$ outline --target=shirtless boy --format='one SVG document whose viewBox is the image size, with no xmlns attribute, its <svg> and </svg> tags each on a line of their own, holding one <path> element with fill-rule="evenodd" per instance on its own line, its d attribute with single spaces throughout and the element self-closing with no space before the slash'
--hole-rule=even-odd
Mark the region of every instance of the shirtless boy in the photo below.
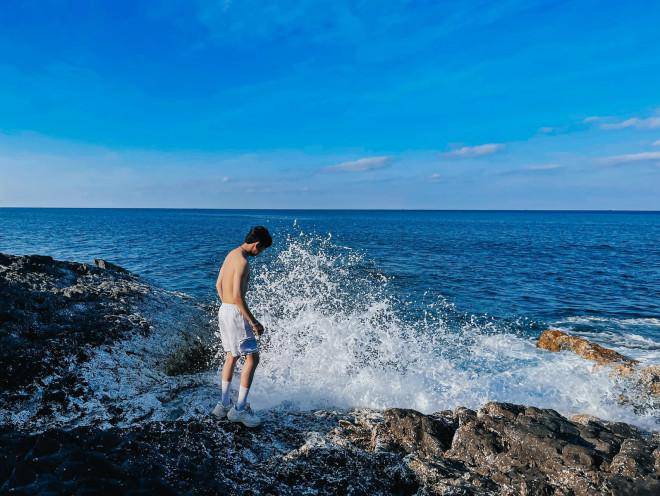
<svg viewBox="0 0 660 496">
<path fill-rule="evenodd" d="M 233 422 L 240 422 L 249 427 L 254 427 L 260 424 L 260 419 L 251 410 L 247 400 L 254 373 L 259 361 L 259 346 L 255 336 L 261 336 L 264 329 L 248 308 L 245 298 L 249 280 L 249 270 L 248 257 L 258 255 L 272 244 L 272 239 L 267 229 L 261 225 L 251 229 L 242 245 L 229 252 L 222 265 L 216 284 L 216 288 L 222 303 L 218 313 L 221 338 L 226 355 L 222 373 L 222 400 L 217 404 L 212 413 L 217 417 L 222 418 L 226 417 Z M 230 387 L 236 362 L 240 356 L 246 357 L 241 374 L 239 394 L 236 404 L 232 405 L 230 398 Z"/>
</svg>

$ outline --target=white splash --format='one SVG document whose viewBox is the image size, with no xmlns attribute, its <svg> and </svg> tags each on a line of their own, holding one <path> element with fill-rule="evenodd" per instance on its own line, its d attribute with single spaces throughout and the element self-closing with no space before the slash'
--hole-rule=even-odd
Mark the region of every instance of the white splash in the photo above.
<svg viewBox="0 0 660 496">
<path fill-rule="evenodd" d="M 536 348 L 534 341 L 496 320 L 474 316 L 460 317 L 443 301 L 422 308 L 411 317 L 414 306 L 393 296 L 388 280 L 357 252 L 332 244 L 329 240 L 299 233 L 289 238 L 286 248 L 259 270 L 248 300 L 267 330 L 262 339 L 262 358 L 251 395 L 253 406 L 266 409 L 285 402 L 302 408 L 333 407 L 404 407 L 429 412 L 461 406 L 478 407 L 490 399 L 553 408 L 565 414 L 586 413 L 607 419 L 625 421 L 649 428 L 657 428 L 653 414 L 640 415 L 617 402 L 619 391 L 605 370 L 594 370 L 593 364 L 569 353 L 550 353 Z"/>
</svg>

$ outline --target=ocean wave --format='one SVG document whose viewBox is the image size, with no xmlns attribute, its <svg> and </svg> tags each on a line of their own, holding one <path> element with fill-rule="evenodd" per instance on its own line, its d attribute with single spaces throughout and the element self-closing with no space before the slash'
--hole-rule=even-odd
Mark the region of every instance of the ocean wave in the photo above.
<svg viewBox="0 0 660 496">
<path fill-rule="evenodd" d="M 602 324 L 608 324 L 620 326 L 660 326 L 660 318 L 655 318 L 651 317 L 645 318 L 613 318 L 593 316 L 572 316 L 556 321 L 559 323 L 564 323 L 577 325 L 582 324 L 591 324 L 595 323 Z"/>
<path fill-rule="evenodd" d="M 641 415 L 617 402 L 619 392 L 605 370 L 593 371 L 593 364 L 570 354 L 553 354 L 537 349 L 532 338 L 496 320 L 477 316 L 457 318 L 456 310 L 442 300 L 430 303 L 413 316 L 404 313 L 416 307 L 398 297 L 390 287 L 388 278 L 362 269 L 370 262 L 355 250 L 346 250 L 332 244 L 329 238 L 309 236 L 300 232 L 289 237 L 286 248 L 257 274 L 250 302 L 268 330 L 262 340 L 263 353 L 252 396 L 254 405 L 263 409 L 288 401 L 302 408 L 334 406 L 383 408 L 397 406 L 430 412 L 462 405 L 476 407 L 491 399 L 554 408 L 565 414 L 584 413 L 633 423 L 650 428 L 656 425 L 652 413 Z"/>
</svg>

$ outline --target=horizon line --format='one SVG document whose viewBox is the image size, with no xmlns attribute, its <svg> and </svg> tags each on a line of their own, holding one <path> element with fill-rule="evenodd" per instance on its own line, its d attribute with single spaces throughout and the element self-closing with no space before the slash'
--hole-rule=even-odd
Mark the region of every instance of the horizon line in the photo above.
<svg viewBox="0 0 660 496">
<path fill-rule="evenodd" d="M 444 209 L 418 209 L 414 208 L 406 209 L 370 208 L 228 208 L 206 207 L 66 207 L 0 206 L 0 210 L 7 209 L 26 210 L 30 209 L 41 210 L 168 210 L 211 211 L 312 211 L 324 212 L 341 211 L 349 212 L 353 211 L 364 212 L 527 212 L 602 213 L 660 213 L 660 209 L 653 210 L 643 209 L 532 209 Z"/>
</svg>

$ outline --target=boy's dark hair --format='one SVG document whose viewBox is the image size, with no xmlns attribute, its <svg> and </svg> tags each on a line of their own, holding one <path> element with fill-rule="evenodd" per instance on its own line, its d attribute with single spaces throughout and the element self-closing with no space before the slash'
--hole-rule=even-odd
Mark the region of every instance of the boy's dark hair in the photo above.
<svg viewBox="0 0 660 496">
<path fill-rule="evenodd" d="M 245 239 L 245 243 L 250 243 L 259 242 L 259 247 L 264 249 L 270 247 L 272 243 L 272 239 L 267 229 L 263 226 L 254 226 L 247 235 Z"/>
</svg>

